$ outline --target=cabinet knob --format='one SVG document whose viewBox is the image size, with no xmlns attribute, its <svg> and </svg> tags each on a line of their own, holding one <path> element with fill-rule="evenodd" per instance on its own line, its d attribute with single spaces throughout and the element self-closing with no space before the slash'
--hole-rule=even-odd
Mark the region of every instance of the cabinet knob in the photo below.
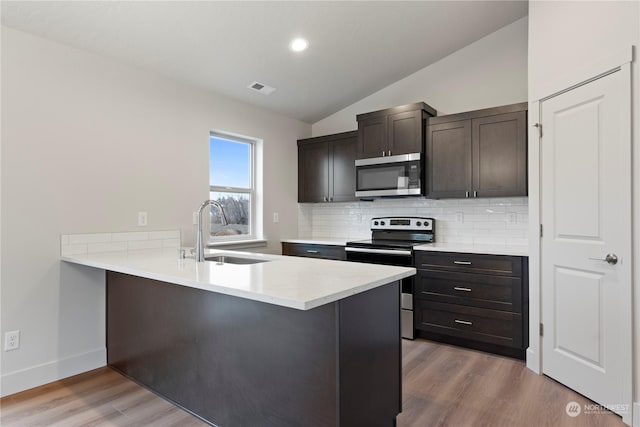
<svg viewBox="0 0 640 427">
<path fill-rule="evenodd" d="M 388 150 L 388 156 L 391 156 L 391 150 Z"/>
<path fill-rule="evenodd" d="M 473 197 L 475 198 L 478 197 L 477 192 L 478 191 L 474 191 L 473 193 Z"/>
<path fill-rule="evenodd" d="M 466 191 L 465 193 L 465 197 L 468 198 L 469 198 L 469 191 Z"/>
<path fill-rule="evenodd" d="M 382 157 L 386 156 L 385 155 L 385 151 L 383 149 L 382 153 Z"/>
<path fill-rule="evenodd" d="M 325 195 L 325 197 L 323 197 L 323 201 L 326 202 L 328 201 L 328 199 Z"/>
</svg>

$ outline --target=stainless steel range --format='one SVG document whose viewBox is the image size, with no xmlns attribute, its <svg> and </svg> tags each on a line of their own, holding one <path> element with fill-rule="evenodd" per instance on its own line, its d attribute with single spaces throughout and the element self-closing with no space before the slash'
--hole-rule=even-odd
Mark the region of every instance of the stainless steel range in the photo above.
<svg viewBox="0 0 640 427">
<path fill-rule="evenodd" d="M 387 265 L 408 266 L 414 266 L 413 246 L 435 242 L 435 219 L 419 217 L 380 217 L 371 219 L 372 238 L 367 240 L 347 242 L 345 250 L 348 261 L 353 261 Z M 413 295 L 414 291 L 414 277 L 402 279 L 401 290 L 401 326 L 403 338 L 414 339 Z"/>
</svg>

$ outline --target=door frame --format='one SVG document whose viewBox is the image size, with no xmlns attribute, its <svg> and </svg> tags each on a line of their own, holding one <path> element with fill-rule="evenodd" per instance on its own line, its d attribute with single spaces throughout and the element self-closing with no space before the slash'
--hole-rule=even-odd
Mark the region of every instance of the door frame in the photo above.
<svg viewBox="0 0 640 427">
<path fill-rule="evenodd" d="M 529 102 L 528 122 L 530 126 L 528 130 L 529 236 L 529 347 L 526 351 L 526 367 L 538 374 L 542 374 L 542 338 L 540 334 L 540 327 L 542 310 L 541 301 L 541 248 L 540 235 L 541 213 L 541 141 L 539 131 L 534 125 L 540 122 L 541 102 L 573 88 L 582 85 L 611 72 L 619 68 L 624 78 L 631 82 L 631 92 L 638 87 L 638 81 L 632 82 L 631 67 L 633 60 L 633 46 L 629 46 L 608 57 L 583 67 L 579 67 L 555 79 L 540 90 L 531 94 Z M 640 153 L 638 118 L 637 94 L 635 99 L 631 96 L 631 114 L 628 135 L 631 145 L 633 159 L 631 167 L 632 191 L 632 211 L 631 222 L 633 244 L 632 251 L 632 290 L 634 297 L 631 316 L 632 346 L 636 353 L 640 352 L 640 332 L 632 323 L 640 321 Z M 632 426 L 632 415 L 635 420 L 634 427 L 640 427 L 640 390 L 636 389 L 634 394 L 633 386 L 640 388 L 640 354 L 636 354 L 636 360 L 631 359 L 629 370 L 633 373 L 631 403 L 631 410 L 622 420 L 627 424 Z M 637 70 L 633 78 L 638 75 Z"/>
</svg>

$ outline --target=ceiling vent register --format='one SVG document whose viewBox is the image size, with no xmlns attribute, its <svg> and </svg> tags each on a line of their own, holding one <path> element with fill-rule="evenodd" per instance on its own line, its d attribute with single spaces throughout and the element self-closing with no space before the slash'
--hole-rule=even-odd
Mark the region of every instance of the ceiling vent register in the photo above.
<svg viewBox="0 0 640 427">
<path fill-rule="evenodd" d="M 261 83 L 257 81 L 255 81 L 246 86 L 250 89 L 263 94 L 265 95 L 269 95 L 275 91 L 276 89 L 265 84 Z"/>
</svg>

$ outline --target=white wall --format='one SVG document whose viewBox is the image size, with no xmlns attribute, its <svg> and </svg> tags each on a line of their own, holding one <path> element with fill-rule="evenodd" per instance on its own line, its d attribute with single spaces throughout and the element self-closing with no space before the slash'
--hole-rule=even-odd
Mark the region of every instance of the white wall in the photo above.
<svg viewBox="0 0 640 427">
<path fill-rule="evenodd" d="M 267 219 L 277 210 L 281 221 L 277 225 L 265 219 L 265 233 L 270 242 L 264 251 L 280 253 L 280 239 L 297 236 L 297 169 L 290 166 L 297 162 L 296 140 L 311 135 L 308 124 L 175 83 L 169 79 L 14 30 L 2 26 L 2 150 L 1 331 L 21 330 L 21 349 L 3 354 L 1 369 L 4 395 L 95 367 L 104 359 L 104 278 L 99 272 L 59 262 L 60 234 L 137 231 L 137 211 L 148 211 L 148 230 L 180 229 L 184 244 L 193 244 L 195 233 L 191 214 L 208 195 L 208 136 L 211 128 L 264 139 L 264 212 Z"/>
<path fill-rule="evenodd" d="M 628 52 L 631 45 L 639 46 L 640 38 L 640 11 L 638 1 L 529 1 L 529 98 L 531 106 L 537 106 L 537 100 L 592 76 L 589 71 L 611 63 L 611 58 L 618 56 L 621 52 Z M 637 230 L 640 225 L 640 143 L 638 137 L 638 83 L 640 75 L 636 60 L 632 63 L 633 81 L 632 89 L 634 110 L 633 118 L 634 184 L 634 240 L 635 244 L 634 327 L 635 353 L 634 358 L 635 384 L 634 389 L 635 415 L 634 426 L 640 427 L 640 319 L 638 311 L 640 303 L 640 237 Z M 539 277 L 533 266 L 539 266 L 539 245 L 537 239 L 530 239 L 531 282 L 530 287 L 532 338 L 539 319 L 539 312 L 533 308 L 539 306 Z M 532 230 L 539 222 L 539 198 L 530 187 L 530 216 Z M 539 361 L 539 343 L 531 339 L 532 360 Z M 537 158 L 533 159 L 535 166 L 530 155 L 530 169 L 535 172 L 530 181 L 539 179 Z M 537 138 L 529 137 L 530 153 L 539 150 Z M 530 108 L 530 122 L 535 122 L 537 111 Z"/>
<path fill-rule="evenodd" d="M 359 101 L 312 125 L 312 136 L 316 136 L 357 129 L 356 115 L 364 113 L 415 102 L 425 102 L 437 110 L 439 115 L 473 110 L 526 101 L 527 95 L 527 18 L 522 18 L 427 67 Z M 438 42 L 426 40 L 425 43 Z"/>
<path fill-rule="evenodd" d="M 387 87 L 312 125 L 313 136 L 357 129 L 356 115 L 362 113 L 415 102 L 423 101 L 437 109 L 440 115 L 527 101 L 527 18 L 523 18 L 483 38 L 437 62 Z M 350 239 L 370 234 L 368 218 L 377 215 L 418 215 L 436 217 L 437 240 L 460 243 L 479 243 L 501 245 L 526 245 L 528 237 L 528 198 L 505 199 L 449 200 L 402 199 L 368 202 L 317 204 L 300 204 L 299 233 L 301 238 L 341 237 Z M 516 224 L 509 223 L 509 213 L 516 213 Z M 457 221 L 457 213 L 462 213 L 466 219 L 461 223 Z"/>
</svg>

